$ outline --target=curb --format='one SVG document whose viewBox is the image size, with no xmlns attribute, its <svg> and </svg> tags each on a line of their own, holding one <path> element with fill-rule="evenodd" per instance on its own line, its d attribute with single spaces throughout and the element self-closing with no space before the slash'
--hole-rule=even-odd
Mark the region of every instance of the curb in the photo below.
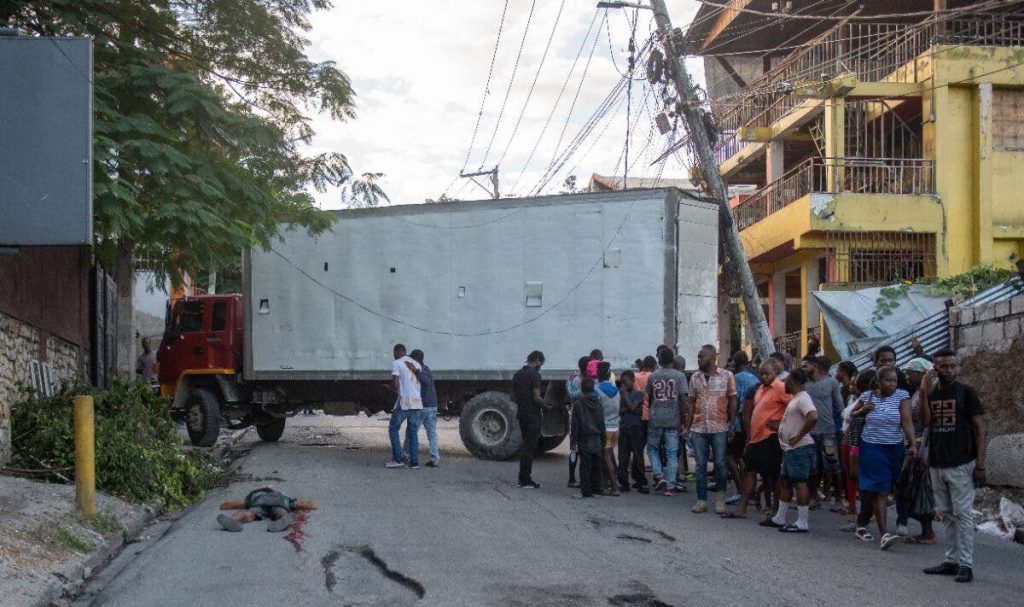
<svg viewBox="0 0 1024 607">
<path fill-rule="evenodd" d="M 78 595 L 93 575 L 111 561 L 128 544 L 139 536 L 143 530 L 165 512 L 159 499 L 141 505 L 142 509 L 125 522 L 121 533 L 114 535 L 92 550 L 83 562 L 53 573 L 54 578 L 49 580 L 39 592 L 37 597 L 26 604 L 30 607 L 70 606 L 72 602 L 64 597 Z M 224 441 L 211 448 L 210 455 L 221 462 L 229 455 L 236 444 L 247 432 L 249 427 L 229 434 Z M 239 465 L 239 457 L 225 465 L 225 470 L 229 470 Z M 194 504 L 180 510 L 186 512 L 193 508 Z"/>
<path fill-rule="evenodd" d="M 97 569 L 101 567 L 117 554 L 128 542 L 138 536 L 145 527 L 164 512 L 158 500 L 144 505 L 141 511 L 125 522 L 122 532 L 111 537 L 92 551 L 83 562 L 53 574 L 58 578 L 48 582 L 36 599 L 28 603 L 31 607 L 50 607 L 53 603 L 58 602 L 65 596 L 77 592 Z"/>
</svg>

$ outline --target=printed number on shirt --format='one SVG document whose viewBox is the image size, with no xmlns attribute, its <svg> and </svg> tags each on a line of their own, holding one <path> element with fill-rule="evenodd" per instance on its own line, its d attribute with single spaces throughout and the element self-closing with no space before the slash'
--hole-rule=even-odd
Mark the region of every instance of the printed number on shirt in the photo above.
<svg viewBox="0 0 1024 607">
<path fill-rule="evenodd" d="M 653 383 L 652 389 L 655 399 L 659 401 L 672 400 L 676 399 L 677 395 L 676 390 L 676 382 L 671 379 L 656 379 Z"/>
</svg>

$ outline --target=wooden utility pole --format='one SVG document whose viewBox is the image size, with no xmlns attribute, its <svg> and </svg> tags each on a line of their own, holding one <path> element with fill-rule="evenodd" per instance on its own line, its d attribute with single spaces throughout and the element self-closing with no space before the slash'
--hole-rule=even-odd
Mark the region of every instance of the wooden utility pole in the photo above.
<svg viewBox="0 0 1024 607">
<path fill-rule="evenodd" d="M 721 231 L 728 256 L 734 265 L 741 285 L 746 314 L 752 333 L 753 342 L 762 358 L 775 351 L 774 345 L 753 277 L 735 224 L 728 204 L 727 191 L 715 160 L 711 141 L 705 123 L 704 110 L 697 101 L 692 81 L 672 42 L 672 26 L 663 0 L 649 0 L 662 41 L 669 74 L 676 89 L 691 138 L 695 145 L 699 162 L 710 197 L 719 203 Z"/>
<path fill-rule="evenodd" d="M 489 193 L 493 199 L 500 199 L 500 184 L 498 176 L 499 167 L 495 166 L 491 171 L 482 171 L 470 173 L 460 173 L 460 177 L 465 178 L 469 178 L 475 184 Z M 491 180 L 492 190 L 490 190 L 475 179 L 475 177 L 479 177 L 481 176 L 490 176 Z"/>
</svg>

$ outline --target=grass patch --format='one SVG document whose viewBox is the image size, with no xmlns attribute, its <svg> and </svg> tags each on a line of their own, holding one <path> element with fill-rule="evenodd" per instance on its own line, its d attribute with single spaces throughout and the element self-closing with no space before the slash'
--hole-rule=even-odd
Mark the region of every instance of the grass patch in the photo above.
<svg viewBox="0 0 1024 607">
<path fill-rule="evenodd" d="M 79 536 L 73 529 L 63 525 L 58 525 L 54 534 L 55 541 L 66 548 L 82 553 L 89 552 L 93 547 L 93 543 Z"/>
</svg>

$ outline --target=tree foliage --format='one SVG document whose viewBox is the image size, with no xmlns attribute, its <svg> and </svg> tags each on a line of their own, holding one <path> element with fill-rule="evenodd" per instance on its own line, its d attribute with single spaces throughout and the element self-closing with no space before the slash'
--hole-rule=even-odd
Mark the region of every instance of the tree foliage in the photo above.
<svg viewBox="0 0 1024 607">
<path fill-rule="evenodd" d="M 341 193 L 342 202 L 349 208 L 375 208 L 379 206 L 381 200 L 391 201 L 379 183 L 384 177 L 384 173 L 363 173 L 360 179 L 351 178 L 343 181 Z"/>
<path fill-rule="evenodd" d="M 291 221 L 315 233 L 328 228 L 334 216 L 317 208 L 308 190 L 342 185 L 353 175 L 345 157 L 338 153 L 308 154 L 306 148 L 313 134 L 308 113 L 322 110 L 338 120 L 353 117 L 353 93 L 348 78 L 330 62 L 312 62 L 305 55 L 310 11 L 330 8 L 329 0 L 6 0 L 0 6 L 0 23 L 15 26 L 26 36 L 91 36 L 94 42 L 95 221 L 98 253 L 109 266 L 114 263 L 117 247 L 128 247 L 144 255 L 159 275 L 180 279 L 183 273 L 236 263 L 241 250 L 254 245 L 269 246 L 278 234 L 278 222 Z"/>
</svg>

